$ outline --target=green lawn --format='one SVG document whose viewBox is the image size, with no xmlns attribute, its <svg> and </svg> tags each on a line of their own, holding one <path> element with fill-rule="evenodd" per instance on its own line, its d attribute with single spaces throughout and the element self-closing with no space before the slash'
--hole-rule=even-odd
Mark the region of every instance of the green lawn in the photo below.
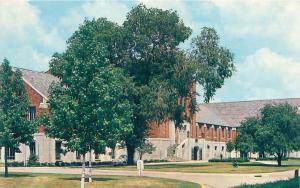
<svg viewBox="0 0 300 188">
<path fill-rule="evenodd" d="M 280 181 L 272 183 L 261 184 L 249 185 L 242 185 L 235 188 L 299 188 L 300 186 L 300 179 L 298 178 L 296 179 L 294 179 L 286 181 Z"/>
<path fill-rule="evenodd" d="M 275 165 L 266 165 L 259 163 L 255 162 L 239 163 L 239 167 L 236 168 L 232 166 L 232 163 L 228 162 L 211 162 L 207 163 L 184 164 L 173 164 L 153 165 L 149 165 L 145 166 L 145 170 L 148 171 L 174 172 L 200 173 L 246 173 L 244 174 L 251 173 L 262 173 L 277 172 L 291 170 L 300 168 L 300 165 L 294 165 L 278 167 Z M 136 166 L 126 166 L 122 167 L 100 167 L 97 169 L 114 170 L 136 170 Z"/>
<path fill-rule="evenodd" d="M 69 188 L 80 187 L 80 175 L 72 175 L 50 174 L 32 174 L 19 173 L 10 175 L 10 177 L 6 178 L 3 177 L 3 174 L 0 174 L 0 187 L 3 188 Z M 175 188 L 197 188 L 200 186 L 195 183 L 181 181 L 168 179 L 155 178 L 143 177 L 137 177 L 115 176 L 94 176 L 94 181 L 91 183 L 86 183 L 86 188 L 95 188 L 99 187 L 104 188 L 116 187 L 129 188 Z"/>
<path fill-rule="evenodd" d="M 282 164 L 284 165 L 299 165 L 300 167 L 300 160 L 298 159 L 290 159 L 286 161 L 283 161 Z"/>
</svg>

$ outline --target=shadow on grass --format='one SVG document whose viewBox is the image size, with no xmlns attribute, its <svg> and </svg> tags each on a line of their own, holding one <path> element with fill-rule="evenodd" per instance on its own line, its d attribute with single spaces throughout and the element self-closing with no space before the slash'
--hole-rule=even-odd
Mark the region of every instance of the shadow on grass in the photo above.
<svg viewBox="0 0 300 188">
<path fill-rule="evenodd" d="M 295 178 L 293 179 L 280 181 L 268 183 L 263 184 L 247 185 L 241 185 L 233 188 L 299 188 L 300 186 L 300 182 L 299 178 Z"/>
<path fill-rule="evenodd" d="M 113 178 L 99 177 L 93 177 L 93 179 L 92 177 L 93 181 L 107 181 L 120 180 L 117 178 Z M 61 178 L 59 179 L 68 180 L 72 180 L 79 181 L 82 179 L 78 177 L 71 177 L 69 178 Z"/>
<path fill-rule="evenodd" d="M 202 167 L 213 166 L 209 164 L 162 164 L 160 165 L 148 165 L 145 167 L 150 168 L 183 168 L 198 167 Z"/>
<path fill-rule="evenodd" d="M 13 177 L 36 177 L 36 175 L 35 174 L 25 173 L 9 173 L 8 176 L 8 178 Z M 0 173 L 0 177 L 5 177 L 4 173 Z"/>
<path fill-rule="evenodd" d="M 250 163 L 245 164 L 241 163 L 237 164 L 240 166 L 247 166 L 251 167 L 252 166 L 267 167 L 280 167 L 278 168 L 283 167 L 296 166 L 300 167 L 300 165 L 290 165 L 286 164 L 288 165 L 282 164 L 282 166 L 278 166 L 277 164 L 270 164 L 256 163 L 248 164 Z"/>
</svg>

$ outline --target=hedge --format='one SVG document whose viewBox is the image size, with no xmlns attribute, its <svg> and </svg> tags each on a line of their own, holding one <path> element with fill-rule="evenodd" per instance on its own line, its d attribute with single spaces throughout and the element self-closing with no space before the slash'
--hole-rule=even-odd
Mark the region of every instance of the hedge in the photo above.
<svg viewBox="0 0 300 188">
<path fill-rule="evenodd" d="M 31 163 L 27 163 L 26 166 L 35 167 L 52 167 L 56 166 L 61 167 L 69 167 L 82 166 L 82 163 L 80 162 L 67 162 L 57 161 L 54 163 L 43 163 L 39 162 Z M 100 162 L 92 162 L 92 166 L 121 166 L 126 164 L 122 162 L 102 161 L 103 162 L 98 161 Z M 8 162 L 8 166 L 11 167 L 24 167 L 24 162 L 20 162 L 14 161 L 12 162 Z M 90 163 L 86 162 L 86 166 L 88 166 L 88 164 Z"/>
<path fill-rule="evenodd" d="M 157 163 L 164 162 L 168 162 L 168 160 L 164 159 L 151 159 L 147 160 L 144 160 L 144 163 Z"/>
<path fill-rule="evenodd" d="M 228 158 L 226 159 L 210 159 L 207 161 L 212 162 L 232 162 L 236 161 L 241 163 L 242 162 L 249 162 L 249 159 L 245 158 Z"/>
</svg>

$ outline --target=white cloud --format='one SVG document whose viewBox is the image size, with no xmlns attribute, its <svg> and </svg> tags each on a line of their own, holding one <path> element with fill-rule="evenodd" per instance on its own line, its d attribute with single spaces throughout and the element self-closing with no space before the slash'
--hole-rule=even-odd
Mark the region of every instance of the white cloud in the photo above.
<svg viewBox="0 0 300 188">
<path fill-rule="evenodd" d="M 38 10 L 30 5 L 27 1 L 22 1 L 13 0 L 9 1 L 1 1 L 0 6 L 0 24 L 1 28 L 0 33 L 0 37 L 6 37 L 11 36 L 22 37 L 20 38 L 26 37 L 25 32 L 25 30 L 30 28 L 31 27 L 35 27 L 38 23 Z"/>
<path fill-rule="evenodd" d="M 41 58 L 37 59 L 37 54 L 45 54 L 42 56 L 47 56 L 47 60 L 53 54 L 46 54 L 39 52 L 40 48 L 44 48 L 48 49 L 51 53 L 62 50 L 64 47 L 64 40 L 59 36 L 57 31 L 55 28 L 49 31 L 44 29 L 41 23 L 39 16 L 39 10 L 35 7 L 30 4 L 29 1 L 21 0 L 11 0 L 9 1 L 1 1 L 0 6 L 0 50 L 0 59 L 6 57 L 11 60 L 12 65 L 29 68 L 29 66 L 41 68 L 45 70 L 49 66 L 43 62 L 38 62 Z M 22 54 L 22 57 L 19 56 Z M 46 57 L 43 58 L 45 60 Z"/>
<path fill-rule="evenodd" d="M 68 12 L 69 13 L 65 16 L 60 18 L 58 27 L 60 27 L 67 28 L 71 33 L 75 31 L 78 27 L 81 23 L 82 24 L 85 18 L 90 18 L 88 19 L 106 17 L 107 19 L 120 25 L 121 25 L 126 18 L 126 14 L 130 11 L 130 7 L 127 6 L 124 2 L 120 1 L 112 1 L 104 0 L 102 1 L 89 1 L 85 3 L 81 6 Z"/>
<path fill-rule="evenodd" d="M 32 60 L 33 58 L 34 62 L 37 62 L 43 66 L 47 67 L 49 62 L 51 58 L 50 56 L 49 58 L 49 56 L 42 53 L 37 52 L 39 51 L 34 50 L 32 53 Z"/>
<path fill-rule="evenodd" d="M 300 5 L 300 1 L 271 1 L 249 0 L 237 1 L 239 0 L 230 0 L 226 1 L 222 0 L 214 0 L 212 1 L 219 10 L 222 22 L 224 25 L 224 31 L 235 36 L 241 36 L 254 35 L 268 37 L 285 41 L 287 46 L 291 47 L 292 50 L 300 50 L 300 11 L 299 13 Z"/>
<path fill-rule="evenodd" d="M 128 13 L 130 9 L 129 8 L 124 2 L 120 1 L 115 1 L 101 0 L 103 1 L 98 1 L 88 2 L 83 5 L 82 8 L 86 16 L 91 18 L 96 17 L 94 18 L 105 17 L 109 19 L 107 20 L 110 20 L 119 24 L 122 24 L 126 17 L 127 11 Z"/>
<path fill-rule="evenodd" d="M 233 77 L 228 81 L 226 83 L 224 87 L 218 91 L 217 97 L 224 98 L 228 98 L 224 100 L 229 100 L 233 99 L 237 96 L 241 97 L 242 100 L 263 99 L 281 98 L 294 97 L 300 97 L 300 87 L 298 87 L 300 84 L 300 63 L 290 58 L 285 57 L 274 52 L 267 48 L 262 48 L 246 58 L 245 62 L 237 65 L 237 71 Z"/>
</svg>

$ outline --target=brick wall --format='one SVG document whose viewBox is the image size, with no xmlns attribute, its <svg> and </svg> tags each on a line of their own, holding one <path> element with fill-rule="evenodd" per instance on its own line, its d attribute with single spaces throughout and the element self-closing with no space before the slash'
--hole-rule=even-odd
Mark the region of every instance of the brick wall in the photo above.
<svg viewBox="0 0 300 188">
<path fill-rule="evenodd" d="M 167 121 L 159 125 L 156 123 L 152 123 L 151 122 L 149 131 L 148 136 L 151 138 L 169 138 L 169 132 L 170 124 L 169 126 L 170 121 Z"/>
<path fill-rule="evenodd" d="M 29 85 L 28 84 L 24 82 L 24 85 L 26 90 L 28 94 L 29 102 L 30 100 L 30 105 L 35 107 L 36 109 L 36 117 L 39 117 L 41 115 L 42 111 L 42 109 L 40 109 L 40 103 L 44 102 L 43 101 L 43 97 Z M 36 131 L 39 132 L 44 132 L 44 128 L 43 126 L 39 126 L 38 130 Z"/>
<path fill-rule="evenodd" d="M 222 126 L 218 126 L 208 125 L 201 123 L 203 124 L 198 124 L 196 128 L 195 135 L 196 135 L 195 138 L 202 138 L 206 140 L 207 141 L 212 141 L 227 142 L 236 138 L 237 133 L 235 128 L 228 127 Z"/>
</svg>

